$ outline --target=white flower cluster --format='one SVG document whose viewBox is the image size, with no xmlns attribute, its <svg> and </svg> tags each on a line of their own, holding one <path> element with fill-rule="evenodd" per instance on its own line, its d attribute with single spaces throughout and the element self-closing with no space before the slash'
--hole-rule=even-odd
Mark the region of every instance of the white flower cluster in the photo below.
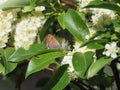
<svg viewBox="0 0 120 90">
<path fill-rule="evenodd" d="M 75 42 L 73 51 L 69 51 L 67 55 L 65 56 L 64 57 L 61 63 L 62 65 L 67 64 L 69 64 L 68 71 L 69 74 L 72 79 L 73 79 L 77 78 L 77 74 L 74 69 L 72 63 L 72 57 L 75 52 L 80 52 L 84 53 L 88 51 L 95 51 L 91 49 L 88 49 L 86 46 L 81 48 L 80 47 L 81 44 L 79 42 Z"/>
<path fill-rule="evenodd" d="M 73 79 L 77 78 L 77 74 L 74 69 L 72 63 L 72 58 L 73 52 L 69 52 L 65 57 L 64 55 L 63 61 L 62 59 L 61 65 L 68 64 L 69 65 L 68 70 L 69 75 L 71 78 L 72 79 Z"/>
<path fill-rule="evenodd" d="M 81 8 L 84 7 L 90 3 L 90 2 L 94 0 L 78 0 L 79 3 L 77 4 L 79 5 L 78 8 L 80 12 L 81 12 L 81 11 L 85 13 L 85 14 L 90 13 L 92 14 L 91 19 L 91 20 L 93 24 L 94 29 L 99 30 L 105 30 L 106 29 L 105 26 L 107 26 L 111 24 L 114 20 L 116 16 L 114 12 L 111 10 L 106 9 L 94 8 Z"/>
<path fill-rule="evenodd" d="M 113 11 L 105 9 L 93 9 L 93 10 L 92 14 L 93 12 L 92 19 L 93 24 L 97 30 L 105 30 L 105 26 L 110 25 L 114 20 L 116 15 L 115 14 Z"/>
<path fill-rule="evenodd" d="M 84 53 L 88 51 L 93 51 L 94 53 L 94 50 L 92 49 L 87 48 L 87 46 L 81 47 L 80 49 L 80 45 L 82 45 L 78 42 L 75 42 L 74 48 L 72 52 L 80 52 Z"/>
<path fill-rule="evenodd" d="M 8 37 L 10 32 L 12 31 L 11 25 L 12 25 L 13 18 L 13 14 L 11 12 L 5 11 L 0 10 L 0 48 L 4 48 L 5 47 L 7 42 L 8 42 L 9 37 Z"/>
<path fill-rule="evenodd" d="M 14 38 L 15 40 L 14 45 L 17 50 L 19 48 L 22 47 L 26 49 L 28 49 L 30 45 L 34 43 L 38 30 L 38 28 L 42 27 L 45 21 L 45 17 L 43 15 L 39 16 L 37 15 L 31 16 L 30 15 L 22 17 L 21 21 L 18 23 L 17 24 L 15 32 L 15 37 Z"/>
<path fill-rule="evenodd" d="M 86 6 L 87 4 L 88 6 L 88 2 L 89 3 L 94 0 L 77 0 L 81 6 L 82 7 Z"/>
<path fill-rule="evenodd" d="M 17 26 L 13 25 L 14 22 L 13 21 L 17 19 L 15 19 L 17 16 L 17 12 L 21 10 L 19 8 L 17 9 L 13 9 L 8 11 L 4 11 L 0 10 L 0 34 L 1 32 L 0 37 L 0 48 L 2 48 L 6 47 L 6 43 L 7 43 L 9 38 L 9 34 L 12 30 L 14 27 L 15 31 L 14 40 L 14 45 L 17 50 L 18 48 L 22 47 L 26 49 L 28 49 L 31 44 L 33 44 L 33 43 L 35 40 L 38 30 L 39 29 L 41 28 L 45 21 L 45 18 L 41 11 L 45 10 L 45 7 L 41 6 L 40 7 L 36 7 L 35 10 L 35 15 L 32 15 L 22 16 L 21 20 L 15 25 Z M 7 1 L 8 0 L 0 0 L 0 5 Z"/>
<path fill-rule="evenodd" d="M 113 58 L 116 58 L 117 56 L 118 50 L 119 52 L 119 47 L 117 47 L 117 43 L 115 42 L 111 42 L 113 43 L 107 44 L 105 46 L 105 51 L 103 53 L 104 55 L 109 56 Z"/>
<path fill-rule="evenodd" d="M 90 34 L 85 36 L 86 40 L 87 40 L 93 36 L 96 32 L 97 31 L 92 28 L 89 28 L 89 30 Z M 96 37 L 95 39 L 97 39 Z"/>
<path fill-rule="evenodd" d="M 61 42 L 61 46 L 62 48 L 67 50 L 71 50 L 71 48 L 68 42 L 68 40 L 67 42 L 64 38 Z"/>
<path fill-rule="evenodd" d="M 43 6 L 37 6 L 36 8 L 35 6 L 35 11 L 38 12 L 44 11 L 45 9 L 45 7 Z"/>
<path fill-rule="evenodd" d="M 90 11 L 93 9 L 89 8 L 85 9 L 87 8 L 81 9 L 90 3 L 90 2 L 94 0 L 77 0 L 78 2 L 79 7 L 79 11 L 84 11 L 82 12 L 87 13 L 92 12 Z"/>
</svg>

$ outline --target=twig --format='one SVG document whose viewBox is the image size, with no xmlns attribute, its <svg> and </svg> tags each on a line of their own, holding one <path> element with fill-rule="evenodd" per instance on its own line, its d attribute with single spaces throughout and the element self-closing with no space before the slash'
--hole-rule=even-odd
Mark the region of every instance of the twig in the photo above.
<svg viewBox="0 0 120 90">
<path fill-rule="evenodd" d="M 79 87 L 85 90 L 97 90 L 88 85 L 79 80 L 75 80 L 77 81 L 71 81 Z"/>
<path fill-rule="evenodd" d="M 83 89 L 88 90 L 84 87 L 82 87 L 84 86 L 74 81 L 71 81 L 72 83 L 76 85 L 82 90 L 85 90 Z"/>
<path fill-rule="evenodd" d="M 63 3 L 69 6 L 76 8 L 78 6 L 76 4 L 70 1 L 63 0 L 59 0 L 62 2 L 60 3 Z"/>
<path fill-rule="evenodd" d="M 52 72 L 54 72 L 54 69 L 48 67 L 44 69 Z"/>
</svg>

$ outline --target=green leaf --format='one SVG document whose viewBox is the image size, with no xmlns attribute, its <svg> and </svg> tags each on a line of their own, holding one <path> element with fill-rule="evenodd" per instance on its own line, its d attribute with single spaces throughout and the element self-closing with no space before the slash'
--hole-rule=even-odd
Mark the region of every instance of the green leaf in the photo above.
<svg viewBox="0 0 120 90">
<path fill-rule="evenodd" d="M 70 78 L 68 72 L 67 74 L 67 69 L 68 65 L 64 65 L 62 66 L 58 69 L 54 75 L 48 82 L 44 87 L 42 90 L 63 90 L 70 82 Z"/>
<path fill-rule="evenodd" d="M 49 17 L 46 21 L 44 25 L 40 31 L 40 33 L 39 33 L 41 41 L 43 41 L 45 37 L 45 35 L 51 24 L 55 21 L 55 17 L 53 16 L 51 17 Z"/>
<path fill-rule="evenodd" d="M 93 60 L 93 54 L 95 54 L 91 51 L 87 51 L 89 52 L 85 52 L 84 54 L 86 61 L 87 68 L 92 64 Z"/>
<path fill-rule="evenodd" d="M 25 6 L 23 10 L 22 10 L 25 14 L 27 12 L 31 12 L 33 9 L 33 7 L 29 6 Z"/>
<path fill-rule="evenodd" d="M 88 52 L 84 53 L 84 54 L 80 52 L 75 52 L 77 53 L 74 53 L 72 60 L 73 66 L 75 70 L 78 74 L 80 78 L 85 78 L 85 75 L 88 68 L 93 61 L 92 59 L 93 53 L 94 52 Z"/>
<path fill-rule="evenodd" d="M 103 8 L 113 10 L 119 13 L 120 13 L 120 7 L 118 5 L 111 3 L 100 1 L 96 1 L 98 0 L 90 2 L 87 6 L 83 7 L 85 8 Z"/>
<path fill-rule="evenodd" d="M 92 64 L 91 65 L 88 71 L 87 78 L 90 78 L 97 74 L 97 72 L 98 72 L 107 64 L 113 60 L 114 59 L 110 58 L 103 57 L 101 58 Z"/>
<path fill-rule="evenodd" d="M 101 85 L 107 87 L 113 86 L 112 85 L 114 81 L 114 77 L 109 76 L 103 73 L 101 73 L 93 77 L 88 80 L 87 81 L 90 86 L 96 86 L 94 85 L 98 86 Z"/>
<path fill-rule="evenodd" d="M 2 73 L 6 70 L 5 69 L 1 63 L 0 64 L 0 73 Z"/>
<path fill-rule="evenodd" d="M 30 4 L 30 0 L 7 0 L 6 2 L 1 5 L 0 4 L 0 9 L 8 9 L 13 8 L 22 7 L 26 6 Z"/>
<path fill-rule="evenodd" d="M 65 29 L 65 22 L 64 21 L 65 13 L 63 13 L 59 16 L 58 17 L 57 19 L 62 28 Z"/>
<path fill-rule="evenodd" d="M 70 77 L 67 71 L 65 72 L 64 73 L 62 77 L 61 77 L 57 83 L 52 89 L 53 90 L 63 90 L 70 82 Z M 59 71 L 59 73 L 60 73 L 60 72 Z M 57 75 L 57 77 L 58 77 L 58 76 Z M 54 80 L 55 80 L 55 79 L 54 78 Z"/>
<path fill-rule="evenodd" d="M 13 48 L 6 48 L 4 51 L 5 59 L 8 60 L 11 55 L 15 52 L 15 49 Z"/>
<path fill-rule="evenodd" d="M 46 46 L 43 44 L 34 44 L 30 46 L 29 50 L 26 50 L 22 48 L 20 48 L 13 53 L 9 58 L 8 60 L 13 62 L 17 62 L 22 61 L 25 59 L 29 58 L 42 52 L 46 50 Z"/>
<path fill-rule="evenodd" d="M 55 52 L 50 52 L 43 54 L 42 54 L 38 57 L 33 57 L 30 61 L 28 65 L 27 72 L 26 73 L 26 77 L 27 77 L 31 74 L 41 70 L 50 65 L 55 59 L 56 58 L 63 56 L 65 54 L 61 51 L 53 51 Z"/>
<path fill-rule="evenodd" d="M 4 51 L 1 47 L 0 49 L 0 55 L 1 57 L 4 56 Z"/>
<path fill-rule="evenodd" d="M 35 3 L 36 0 L 30 0 L 30 5 L 29 6 L 25 6 L 23 10 L 22 11 L 26 13 L 27 12 L 31 12 L 33 9 L 34 11 Z"/>
<path fill-rule="evenodd" d="M 6 74 L 10 73 L 11 72 L 17 67 L 17 63 L 13 63 L 8 61 L 8 58 L 14 53 L 15 49 L 13 48 L 6 48 L 4 52 L 5 59 L 6 61 L 5 62 L 5 66 Z"/>
<path fill-rule="evenodd" d="M 72 9 L 69 9 L 63 18 L 66 30 L 67 28 L 69 32 L 75 37 L 79 40 L 85 42 L 86 41 L 85 37 L 87 36 L 85 35 L 89 35 L 89 31 L 87 26 L 78 13 L 78 12 Z"/>
<path fill-rule="evenodd" d="M 84 43 L 83 42 L 83 46 L 82 44 L 81 47 L 86 46 L 91 49 L 98 49 L 96 50 L 101 49 L 105 48 L 104 47 L 102 44 L 107 42 L 107 40 L 106 39 L 100 39 L 96 40 L 90 40 Z"/>
<path fill-rule="evenodd" d="M 120 17 L 119 19 L 117 18 L 118 19 L 114 21 L 114 30 L 119 33 L 120 33 Z"/>
<path fill-rule="evenodd" d="M 103 49 L 104 47 L 104 46 L 98 43 L 94 42 L 95 43 L 90 43 L 86 46 L 90 49 L 98 49 L 96 50 L 100 49 Z"/>
<path fill-rule="evenodd" d="M 103 72 L 109 76 L 113 76 L 113 74 L 112 70 L 110 66 L 106 65 L 104 68 Z"/>
</svg>

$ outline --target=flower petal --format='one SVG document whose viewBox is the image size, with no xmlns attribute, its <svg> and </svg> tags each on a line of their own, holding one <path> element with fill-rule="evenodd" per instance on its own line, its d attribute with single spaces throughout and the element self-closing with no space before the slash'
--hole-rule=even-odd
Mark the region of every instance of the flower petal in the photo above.
<svg viewBox="0 0 120 90">
<path fill-rule="evenodd" d="M 117 43 L 116 42 L 112 42 L 111 45 L 111 47 L 116 47 Z"/>
<path fill-rule="evenodd" d="M 110 47 L 109 43 L 108 45 L 107 43 L 105 46 L 105 49 L 109 49 Z"/>
<path fill-rule="evenodd" d="M 118 57 L 117 56 L 117 54 L 115 53 L 111 53 L 111 57 L 114 58 Z"/>
<path fill-rule="evenodd" d="M 106 56 L 110 56 L 111 52 L 110 54 L 110 51 L 106 51 Z"/>
</svg>

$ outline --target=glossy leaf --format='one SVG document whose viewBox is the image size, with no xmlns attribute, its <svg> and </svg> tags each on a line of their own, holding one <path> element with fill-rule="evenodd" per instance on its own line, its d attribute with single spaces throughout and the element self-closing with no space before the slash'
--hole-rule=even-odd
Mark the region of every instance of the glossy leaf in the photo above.
<svg viewBox="0 0 120 90">
<path fill-rule="evenodd" d="M 35 5 L 35 1 L 37 0 L 30 0 L 30 5 L 29 6 L 25 6 L 23 10 L 21 11 L 26 12 L 30 12 L 34 9 Z"/>
<path fill-rule="evenodd" d="M 65 71 L 63 75 L 59 80 L 56 85 L 51 89 L 53 90 L 63 90 L 70 82 L 70 77 L 67 71 Z M 60 73 L 60 72 L 59 71 L 59 73 Z M 57 77 L 58 77 L 58 76 L 57 75 Z M 54 78 L 54 80 L 55 80 L 55 79 Z"/>
<path fill-rule="evenodd" d="M 94 53 L 91 51 L 89 51 L 85 53 L 84 54 L 86 61 L 87 68 L 91 65 L 93 61 L 93 57 Z"/>
<path fill-rule="evenodd" d="M 113 60 L 114 59 L 110 58 L 103 57 L 101 58 L 95 62 L 91 65 L 88 71 L 87 78 L 90 78 L 97 74 L 104 66 Z"/>
<path fill-rule="evenodd" d="M 84 43 L 82 43 L 84 44 L 80 46 L 86 46 L 91 49 L 103 49 L 105 47 L 101 44 L 106 43 L 107 43 L 107 40 L 105 39 L 100 39 L 96 40 L 90 40 Z"/>
<path fill-rule="evenodd" d="M 65 28 L 65 22 L 64 21 L 65 13 L 63 13 L 57 18 L 59 23 L 64 30 Z"/>
<path fill-rule="evenodd" d="M 51 52 L 43 54 L 42 54 L 38 57 L 33 57 L 30 61 L 28 65 L 26 73 L 26 77 L 27 77 L 31 74 L 41 70 L 50 65 L 55 59 L 56 58 L 60 57 L 64 55 L 63 52 L 59 51 L 54 51 L 56 52 Z"/>
<path fill-rule="evenodd" d="M 0 49 L 0 55 L 3 56 L 4 55 L 4 51 L 1 47 Z"/>
<path fill-rule="evenodd" d="M 67 66 L 69 65 L 64 65 L 62 66 L 57 70 L 55 74 L 48 82 L 44 87 L 42 90 L 63 90 L 70 82 L 70 78 L 67 72 Z M 51 84 L 51 82 L 52 82 L 52 83 Z"/>
<path fill-rule="evenodd" d="M 14 52 L 15 51 L 14 48 L 6 48 L 4 52 L 5 59 L 6 61 L 5 62 L 5 66 L 6 74 L 10 73 L 12 71 L 17 67 L 17 63 L 13 63 L 8 61 L 8 59 Z"/>
<path fill-rule="evenodd" d="M 109 76 L 113 76 L 113 73 L 111 67 L 108 65 L 107 64 L 104 68 L 103 72 Z"/>
<path fill-rule="evenodd" d="M 8 9 L 13 8 L 22 7 L 26 6 L 30 4 L 30 0 L 7 0 L 6 2 L 1 5 L 0 6 L 1 9 Z"/>
<path fill-rule="evenodd" d="M 103 49 L 104 47 L 104 46 L 98 43 L 97 43 L 93 42 L 95 43 L 90 43 L 86 46 L 90 49 L 94 49 L 98 50 L 99 49 Z"/>
<path fill-rule="evenodd" d="M 46 21 L 44 25 L 40 31 L 39 35 L 40 37 L 41 42 L 43 39 L 44 41 L 44 38 L 46 34 L 46 33 L 49 28 L 52 22 L 53 23 L 55 21 L 55 17 L 53 16 L 51 17 L 49 17 Z"/>
<path fill-rule="evenodd" d="M 0 63 L 0 73 L 3 73 L 5 70 L 4 66 Z"/>
<path fill-rule="evenodd" d="M 73 65 L 73 66 L 75 70 L 78 74 L 80 78 L 85 78 L 85 75 L 87 70 L 89 66 L 93 61 L 92 59 L 93 53 L 94 52 L 87 52 L 84 54 L 80 52 L 76 52 L 78 53 L 74 53 L 72 61 Z"/>
<path fill-rule="evenodd" d="M 113 84 L 114 80 L 114 78 L 103 73 L 102 73 L 100 74 L 99 74 L 91 78 L 86 82 L 90 83 L 88 84 L 92 86 L 97 85 L 95 86 L 99 85 L 97 86 L 102 85 L 106 87 L 109 87 Z"/>
<path fill-rule="evenodd" d="M 20 48 L 13 53 L 9 58 L 8 60 L 13 62 L 17 62 L 22 61 L 25 59 L 29 58 L 40 53 L 41 53 L 41 52 L 46 50 L 46 46 L 43 44 L 33 44 L 33 46 L 32 44 L 28 50 L 26 50 L 22 48 Z"/>
<path fill-rule="evenodd" d="M 119 13 L 120 13 L 120 7 L 118 5 L 106 2 L 102 1 L 96 1 L 98 0 L 94 1 L 93 1 L 88 4 L 85 8 L 103 8 L 113 10 Z"/>
<path fill-rule="evenodd" d="M 87 26 L 80 16 L 75 10 L 71 9 L 69 9 L 65 15 L 62 20 L 64 20 L 65 28 L 75 37 L 79 40 L 85 42 L 86 41 L 85 37 L 87 36 L 85 35 L 89 35 L 89 31 Z"/>
<path fill-rule="evenodd" d="M 13 48 L 7 48 L 4 50 L 4 54 L 7 61 L 11 55 L 15 52 L 15 49 Z"/>
</svg>

